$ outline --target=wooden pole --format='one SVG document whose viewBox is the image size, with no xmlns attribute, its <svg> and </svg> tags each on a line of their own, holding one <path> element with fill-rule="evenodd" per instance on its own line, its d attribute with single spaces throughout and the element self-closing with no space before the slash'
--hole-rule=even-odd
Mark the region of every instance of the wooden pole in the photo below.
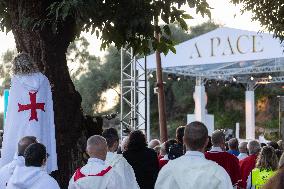
<svg viewBox="0 0 284 189">
<path fill-rule="evenodd" d="M 158 101 L 159 119 L 160 137 L 160 141 L 162 142 L 166 142 L 168 138 L 167 132 L 166 115 L 165 100 L 164 87 L 162 73 L 161 58 L 160 53 L 157 49 L 155 53 L 156 55 L 156 71 L 157 85 L 158 91 L 157 89 L 158 95 Z M 155 38 L 158 40 L 160 40 L 160 36 L 159 36 L 158 32 L 155 31 Z M 155 21 L 155 26 L 158 26 L 158 22 L 156 18 Z"/>
</svg>

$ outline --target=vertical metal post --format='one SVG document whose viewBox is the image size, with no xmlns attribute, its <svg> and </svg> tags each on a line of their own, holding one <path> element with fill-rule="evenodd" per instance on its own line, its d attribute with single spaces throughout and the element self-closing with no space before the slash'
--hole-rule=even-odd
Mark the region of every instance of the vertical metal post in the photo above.
<svg viewBox="0 0 284 189">
<path fill-rule="evenodd" d="M 133 116 L 134 114 L 133 119 L 133 127 L 136 127 L 137 125 L 137 98 L 136 99 L 137 95 L 137 83 L 139 78 L 137 78 L 137 67 L 136 56 L 134 56 L 133 52 L 133 48 L 132 50 L 132 54 L 133 66 L 133 91 L 134 95 L 133 96 Z"/>
<path fill-rule="evenodd" d="M 144 114 L 145 118 L 145 132 L 148 143 L 150 138 L 148 131 L 148 99 L 149 101 L 148 96 L 148 84 L 147 86 L 148 82 L 147 67 L 147 59 L 145 55 L 144 57 L 144 63 L 145 73 L 144 78 L 145 82 L 144 87 L 145 85 L 145 91 L 144 89 L 145 93 L 145 116 Z"/>
<path fill-rule="evenodd" d="M 142 64 L 136 60 L 136 58 L 132 49 L 128 50 L 122 49 L 121 52 L 121 102 L 120 100 L 121 106 L 121 114 L 120 118 L 121 124 L 121 137 L 128 136 L 122 131 L 127 128 L 131 130 L 139 129 L 145 131 L 147 123 L 146 122 L 145 109 L 146 105 L 143 103 L 146 103 L 146 98 L 145 94 L 146 86 L 145 82 L 146 74 L 146 69 L 142 61 Z M 129 57 L 131 61 L 125 61 L 124 57 Z"/>
<path fill-rule="evenodd" d="M 282 130 L 281 127 L 281 98 L 284 96 L 280 96 L 278 95 L 277 97 L 279 102 L 278 105 L 278 112 L 279 110 L 278 114 L 279 112 L 278 116 L 278 120 L 279 128 L 278 127 L 279 131 L 279 138 L 280 140 L 282 136 L 281 131 Z"/>
<path fill-rule="evenodd" d="M 120 129 L 121 141 L 123 138 L 123 115 L 124 117 L 123 112 L 123 97 L 124 92 L 123 88 L 124 84 L 123 82 L 124 82 L 123 78 L 124 66 L 124 51 L 122 47 L 121 50 L 121 75 L 120 90 Z"/>
</svg>

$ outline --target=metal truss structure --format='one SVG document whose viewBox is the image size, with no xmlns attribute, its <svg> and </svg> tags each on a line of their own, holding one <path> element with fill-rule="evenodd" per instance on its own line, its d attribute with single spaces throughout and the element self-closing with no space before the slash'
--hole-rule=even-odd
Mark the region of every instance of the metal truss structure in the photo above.
<svg viewBox="0 0 284 189">
<path fill-rule="evenodd" d="M 243 83 L 245 84 L 250 83 L 253 81 L 257 84 L 279 83 L 283 83 L 284 71 L 284 58 L 278 58 L 274 59 L 268 59 L 260 60 L 244 61 L 227 63 L 215 64 L 202 65 L 190 66 L 185 66 L 164 68 L 163 72 L 179 75 L 197 77 L 201 77 L 210 80 L 216 80 L 232 82 Z"/>
<path fill-rule="evenodd" d="M 129 50 L 121 49 L 121 83 L 120 106 L 121 104 L 120 117 L 121 135 L 122 139 L 127 136 L 128 132 L 137 129 L 142 130 L 147 133 L 147 90 L 147 81 L 146 60 L 144 65 L 142 65 L 137 61 L 132 49 Z"/>
</svg>

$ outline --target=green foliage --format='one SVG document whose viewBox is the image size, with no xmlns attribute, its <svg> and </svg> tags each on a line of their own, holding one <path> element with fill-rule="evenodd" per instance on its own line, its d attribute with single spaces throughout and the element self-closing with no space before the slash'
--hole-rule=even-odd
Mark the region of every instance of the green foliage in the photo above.
<svg viewBox="0 0 284 189">
<path fill-rule="evenodd" d="M 96 57 L 89 54 L 88 49 L 89 44 L 84 37 L 75 40 L 75 42 L 70 45 L 67 53 L 69 62 L 73 62 L 79 64 L 79 67 L 72 75 L 74 83 L 76 88 L 80 93 L 82 97 L 82 106 L 85 112 L 90 115 L 94 114 L 99 104 L 104 103 L 101 99 L 102 93 L 109 89 L 114 89 L 119 84 L 120 80 L 120 52 L 116 48 L 112 47 L 108 48 L 107 53 L 104 58 L 104 61 Z"/>
<path fill-rule="evenodd" d="M 264 122 L 265 128 L 272 129 L 278 128 L 279 126 L 279 120 L 277 119 L 271 119 L 273 120 L 268 120 Z"/>
<path fill-rule="evenodd" d="M 284 11 L 283 0 L 265 0 L 267 1 L 261 0 L 231 0 L 232 2 L 236 4 L 243 3 L 243 12 L 246 11 L 252 11 L 253 13 L 253 20 L 256 20 L 260 22 L 263 27 L 267 30 L 271 32 L 272 32 L 283 41 L 284 39 Z"/>
<path fill-rule="evenodd" d="M 0 94 L 2 94 L 4 89 L 6 89 L 10 87 L 11 76 L 10 78 L 12 65 L 11 63 L 13 59 L 13 58 L 16 54 L 16 50 L 7 50 L 2 56 L 2 63 L 0 67 L 0 78 L 2 78 L 3 79 L 2 83 L 0 87 Z"/>
<path fill-rule="evenodd" d="M 130 0 L 126 1 L 120 0 L 92 1 L 94 0 L 66 0 L 62 1 L 57 1 L 51 4 L 48 9 L 48 12 L 45 18 L 39 20 L 35 19 L 30 19 L 33 24 L 37 27 L 41 27 L 46 24 L 52 24 L 52 27 L 56 33 L 58 27 L 67 20 L 71 18 L 76 21 L 77 29 L 77 35 L 79 35 L 81 31 L 90 31 L 96 34 L 102 41 L 101 48 L 105 49 L 113 44 L 119 49 L 123 47 L 129 48 L 132 47 L 136 53 L 143 54 L 149 54 L 152 47 L 166 54 L 170 50 L 175 51 L 173 47 L 174 45 L 171 40 L 164 40 L 158 41 L 153 34 L 156 32 L 161 34 L 164 30 L 169 35 L 170 31 L 168 27 L 161 27 L 155 24 L 158 19 L 160 19 L 168 25 L 170 23 L 177 22 L 183 30 L 187 30 L 188 27 L 185 21 L 187 19 L 192 19 L 192 16 L 186 13 L 181 7 L 183 5 L 187 5 L 192 8 L 196 8 L 196 12 L 204 16 L 206 15 L 210 17 L 210 8 L 206 0 L 150 0 Z"/>
</svg>

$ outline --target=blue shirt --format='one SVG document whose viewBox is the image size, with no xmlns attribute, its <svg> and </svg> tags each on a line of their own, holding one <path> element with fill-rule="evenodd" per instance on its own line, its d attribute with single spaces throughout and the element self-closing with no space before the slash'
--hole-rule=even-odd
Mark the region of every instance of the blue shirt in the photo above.
<svg viewBox="0 0 284 189">
<path fill-rule="evenodd" d="M 239 151 L 235 150 L 228 150 L 227 152 L 235 156 L 237 156 L 241 153 Z"/>
</svg>

